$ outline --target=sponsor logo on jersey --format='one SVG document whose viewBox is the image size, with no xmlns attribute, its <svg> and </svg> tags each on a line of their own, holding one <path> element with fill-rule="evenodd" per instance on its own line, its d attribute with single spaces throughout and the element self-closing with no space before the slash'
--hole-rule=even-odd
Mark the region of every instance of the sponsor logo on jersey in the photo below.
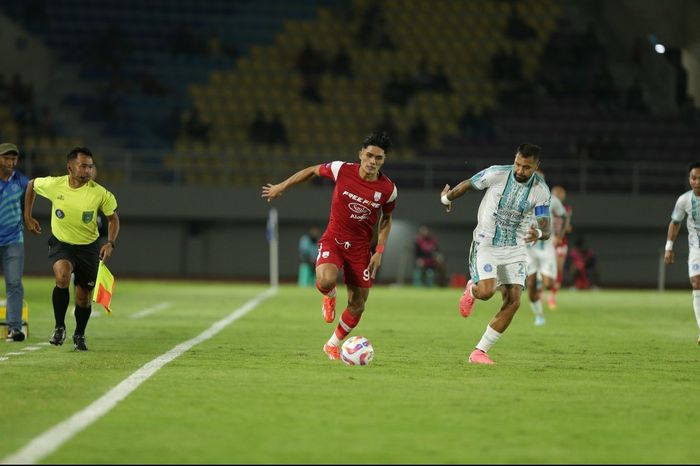
<svg viewBox="0 0 700 466">
<path fill-rule="evenodd" d="M 369 206 L 375 209 L 381 207 L 381 204 L 362 198 L 362 197 L 348 191 L 343 191 L 342 195 L 347 197 L 351 199 L 356 202 L 366 206 Z"/>
<path fill-rule="evenodd" d="M 377 202 L 381 199 L 381 193 L 375 191 L 374 196 L 374 201 L 378 201 Z"/>
<path fill-rule="evenodd" d="M 83 212 L 82 217 L 83 224 L 84 223 L 90 223 L 90 221 L 92 221 L 94 214 L 94 212 L 92 211 L 86 211 L 88 212 Z"/>
<path fill-rule="evenodd" d="M 57 218 L 62 219 L 65 217 L 65 213 L 60 209 L 56 209 L 55 214 Z"/>
<path fill-rule="evenodd" d="M 488 264 L 484 265 L 484 271 L 489 272 L 490 272 L 494 269 L 493 268 L 491 264 Z"/>
</svg>

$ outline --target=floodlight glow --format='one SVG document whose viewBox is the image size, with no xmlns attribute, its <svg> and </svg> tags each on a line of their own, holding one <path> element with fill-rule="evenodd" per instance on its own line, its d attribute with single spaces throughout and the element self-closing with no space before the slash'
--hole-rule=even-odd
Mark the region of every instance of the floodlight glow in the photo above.
<svg viewBox="0 0 700 466">
<path fill-rule="evenodd" d="M 664 45 L 660 44 L 656 44 L 654 48 L 657 53 L 661 54 L 665 53 L 665 49 Z"/>
</svg>

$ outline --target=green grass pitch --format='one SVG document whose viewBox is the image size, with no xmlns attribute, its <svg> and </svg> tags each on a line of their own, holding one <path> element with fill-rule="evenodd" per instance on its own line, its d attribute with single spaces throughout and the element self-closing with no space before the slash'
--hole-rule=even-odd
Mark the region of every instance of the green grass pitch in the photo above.
<svg viewBox="0 0 700 466">
<path fill-rule="evenodd" d="M 690 290 L 660 293 L 649 291 L 560 292 L 558 311 L 546 311 L 547 325 L 536 327 L 526 298 L 509 329 L 489 353 L 496 366 L 469 365 L 466 358 L 500 304 L 500 296 L 476 304 L 472 317 L 463 320 L 456 309 L 461 290 L 374 287 L 364 317 L 353 334 L 367 336 L 375 346 L 375 359 L 369 367 L 351 367 L 326 359 L 321 347 L 335 327 L 322 321 L 318 291 L 283 285 L 278 293 L 215 335 L 164 366 L 115 407 L 40 461 L 55 463 L 700 463 L 700 349 Z M 264 285 L 123 280 L 117 279 L 112 316 L 94 314 L 87 331 L 89 352 L 74 353 L 70 339 L 75 324 L 68 315 L 68 338 L 63 347 L 45 346 L 53 327 L 50 278 L 25 279 L 26 297 L 30 307 L 30 338 L 24 343 L 0 342 L 0 388 L 3 410 L 0 423 L 4 457 L 20 450 L 36 437 L 90 405 L 146 363 L 199 334 L 265 290 Z M 347 293 L 339 287 L 339 314 Z"/>
</svg>

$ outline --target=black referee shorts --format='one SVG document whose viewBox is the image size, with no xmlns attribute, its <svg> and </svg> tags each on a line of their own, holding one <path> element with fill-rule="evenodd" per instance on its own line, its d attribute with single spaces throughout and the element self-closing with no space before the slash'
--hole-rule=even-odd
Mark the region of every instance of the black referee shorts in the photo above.
<svg viewBox="0 0 700 466">
<path fill-rule="evenodd" d="M 84 289 L 91 290 L 95 287 L 95 283 L 99 264 L 99 253 L 100 249 L 99 240 L 89 244 L 83 245 L 73 245 L 59 241 L 55 236 L 51 235 L 48 241 L 49 249 L 48 256 L 52 265 L 59 260 L 64 259 L 69 261 L 73 266 L 73 272 L 75 276 L 74 283 Z"/>
</svg>

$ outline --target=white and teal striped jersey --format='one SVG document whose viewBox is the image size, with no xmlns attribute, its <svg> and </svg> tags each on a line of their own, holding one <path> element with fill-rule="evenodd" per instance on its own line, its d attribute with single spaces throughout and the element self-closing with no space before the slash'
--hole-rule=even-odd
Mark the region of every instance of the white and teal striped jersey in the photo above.
<svg viewBox="0 0 700 466">
<path fill-rule="evenodd" d="M 673 211 L 671 217 L 674 222 L 679 223 L 687 216 L 687 225 L 689 246 L 697 248 L 700 247 L 700 199 L 690 190 L 679 197 L 676 203 Z"/>
<path fill-rule="evenodd" d="M 550 191 L 542 177 L 536 173 L 525 183 L 520 183 L 515 180 L 513 170 L 513 165 L 496 165 L 485 169 L 474 175 L 470 180 L 473 187 L 479 190 L 487 189 L 478 209 L 478 223 L 473 235 L 474 241 L 500 247 L 516 246 L 525 244 L 524 238 L 529 228 L 531 216 L 539 217 L 549 217 Z"/>
</svg>

